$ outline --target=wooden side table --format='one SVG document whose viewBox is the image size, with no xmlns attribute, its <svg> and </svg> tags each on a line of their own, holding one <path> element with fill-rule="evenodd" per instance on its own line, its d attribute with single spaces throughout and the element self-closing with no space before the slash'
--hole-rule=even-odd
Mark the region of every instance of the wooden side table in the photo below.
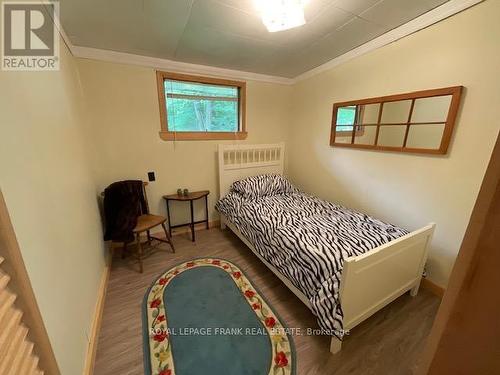
<svg viewBox="0 0 500 375">
<path fill-rule="evenodd" d="M 195 240 L 195 232 L 194 228 L 195 224 L 202 223 L 206 223 L 206 229 L 209 229 L 208 214 L 208 199 L 209 191 L 199 191 L 197 192 L 190 192 L 187 196 L 175 194 L 167 195 L 162 196 L 166 202 L 167 210 L 168 224 L 169 234 L 172 235 L 172 229 L 175 228 L 187 226 L 190 226 L 191 230 L 192 238 L 193 243 Z M 191 219 L 190 223 L 179 224 L 171 226 L 169 201 L 189 201 L 190 205 L 190 215 Z M 206 220 L 194 221 L 193 202 L 201 198 L 205 198 L 205 210 Z"/>
</svg>

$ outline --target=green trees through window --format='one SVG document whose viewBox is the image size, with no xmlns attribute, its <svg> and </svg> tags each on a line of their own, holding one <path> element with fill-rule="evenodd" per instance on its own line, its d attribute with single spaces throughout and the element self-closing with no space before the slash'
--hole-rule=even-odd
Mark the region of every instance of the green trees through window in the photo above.
<svg viewBox="0 0 500 375">
<path fill-rule="evenodd" d="M 355 123 L 357 111 L 355 106 L 345 106 L 347 107 L 342 107 L 338 109 L 337 114 L 337 124 L 336 131 L 348 131 L 352 132 L 353 126 Z"/>
<path fill-rule="evenodd" d="M 239 132 L 239 92 L 238 87 L 223 86 L 191 82 L 178 81 L 166 79 L 164 83 L 165 95 L 167 112 L 168 130 L 172 132 Z"/>
</svg>

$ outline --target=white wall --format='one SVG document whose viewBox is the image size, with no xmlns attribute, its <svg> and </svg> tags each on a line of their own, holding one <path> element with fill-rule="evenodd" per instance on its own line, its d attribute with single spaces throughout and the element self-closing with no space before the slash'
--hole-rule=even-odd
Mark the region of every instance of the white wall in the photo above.
<svg viewBox="0 0 500 375">
<path fill-rule="evenodd" d="M 428 263 L 429 278 L 440 285 L 445 286 L 458 251 L 500 126 L 500 94 L 498 77 L 500 64 L 500 24 L 498 20 L 500 1 L 489 0 L 415 34 L 296 84 L 293 93 L 293 118 L 289 151 L 289 174 L 300 187 L 320 196 L 366 212 L 409 229 L 414 229 L 432 221 L 438 223 Z M 381 152 L 330 147 L 329 142 L 332 105 L 336 102 L 449 86 L 462 85 L 466 87 L 453 138 L 447 156 L 434 156 Z"/>
<path fill-rule="evenodd" d="M 82 92 L 79 86 L 75 61 L 66 48 L 61 44 L 61 70 L 57 72 L 0 72 L 0 187 L 4 195 L 32 285 L 62 374 L 82 374 L 87 347 L 87 338 L 97 299 L 97 292 L 104 268 L 104 251 L 96 198 L 94 179 L 89 167 L 86 142 L 82 130 L 85 124 Z"/>
<path fill-rule="evenodd" d="M 156 171 L 156 182 L 150 184 L 147 189 L 151 213 L 166 214 L 166 210 L 162 195 L 175 193 L 178 188 L 187 188 L 192 191 L 201 190 L 210 190 L 209 202 L 211 220 L 218 218 L 212 207 L 218 199 L 217 146 L 222 141 L 164 141 L 159 138 L 160 120 L 155 70 L 148 68 L 83 59 L 77 59 L 90 115 L 90 130 L 94 145 L 94 168 L 99 187 L 103 189 L 114 181 L 122 179 L 147 179 L 147 171 Z M 257 143 L 286 141 L 290 115 L 291 95 L 291 86 L 252 82 L 247 82 L 247 118 L 248 142 Z M 189 205 L 180 203 L 172 207 L 173 224 L 185 222 L 189 219 Z M 200 220 L 204 215 L 203 202 L 198 201 L 196 216 Z"/>
</svg>

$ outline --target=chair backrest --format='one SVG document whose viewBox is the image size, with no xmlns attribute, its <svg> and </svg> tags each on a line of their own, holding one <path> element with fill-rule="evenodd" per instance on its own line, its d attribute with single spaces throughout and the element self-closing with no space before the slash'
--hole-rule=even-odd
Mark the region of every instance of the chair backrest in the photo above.
<svg viewBox="0 0 500 375">
<path fill-rule="evenodd" d="M 146 212 L 144 213 L 148 214 L 150 213 L 149 209 L 149 205 L 146 191 L 146 187 L 148 184 L 148 182 L 147 181 L 143 181 L 143 194 L 146 207 Z"/>
<path fill-rule="evenodd" d="M 146 206 L 147 213 L 149 213 L 149 205 L 147 196 L 146 187 L 149 183 L 147 181 L 143 181 L 143 194 Z M 104 199 L 105 193 L 106 192 L 102 191 L 99 196 L 101 200 L 100 204 L 101 203 L 102 205 L 102 200 Z"/>
<path fill-rule="evenodd" d="M 132 231 L 136 225 L 138 216 L 148 214 L 149 209 L 145 187 L 147 183 L 140 180 L 126 180 L 124 181 L 118 181 L 113 183 L 106 188 L 103 195 L 103 216 L 105 224 L 105 240 L 124 241 L 130 240 L 133 235 Z"/>
</svg>

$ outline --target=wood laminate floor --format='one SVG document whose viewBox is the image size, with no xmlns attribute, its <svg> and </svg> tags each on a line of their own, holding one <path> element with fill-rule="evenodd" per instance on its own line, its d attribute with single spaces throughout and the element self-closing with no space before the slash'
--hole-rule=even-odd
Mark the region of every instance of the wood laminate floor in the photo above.
<svg viewBox="0 0 500 375">
<path fill-rule="evenodd" d="M 318 327 L 315 319 L 306 306 L 281 283 L 232 232 L 212 229 L 197 232 L 196 243 L 190 241 L 187 234 L 175 236 L 174 241 L 177 252 L 173 254 L 160 250 L 145 259 L 144 274 L 137 273 L 137 267 L 129 257 L 123 260 L 116 256 L 113 262 L 104 309 L 102 324 L 98 343 L 95 370 L 96 375 L 143 374 L 141 306 L 145 291 L 160 273 L 174 265 L 192 258 L 207 256 L 224 258 L 237 264 L 268 300 L 280 316 L 282 321 L 290 327 L 305 329 Z M 406 294 L 352 330 L 351 335 L 344 341 L 342 351 L 336 356 L 329 354 L 329 337 L 317 336 L 295 336 L 298 369 L 297 375 L 329 374 L 342 375 L 347 374 L 402 375 L 415 373 L 423 347 L 439 305 L 440 300 L 429 292 L 422 289 L 414 299 Z M 166 244 L 160 247 L 166 249 Z"/>
</svg>

